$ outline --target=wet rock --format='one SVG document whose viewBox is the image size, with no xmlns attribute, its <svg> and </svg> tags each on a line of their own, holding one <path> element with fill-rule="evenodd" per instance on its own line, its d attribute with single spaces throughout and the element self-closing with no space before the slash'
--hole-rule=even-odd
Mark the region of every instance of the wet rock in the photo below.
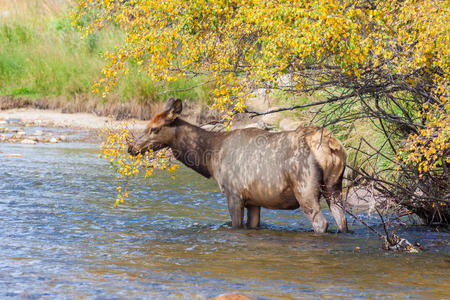
<svg viewBox="0 0 450 300">
<path fill-rule="evenodd" d="M 368 186 L 358 186 L 350 189 L 347 193 L 345 205 L 353 211 L 368 211 L 369 214 L 375 211 L 375 208 L 386 207 L 388 204 L 389 200 L 379 192 L 372 187 Z"/>
<path fill-rule="evenodd" d="M 24 156 L 20 154 L 19 154 L 5 154 L 1 156 L 4 157 L 10 157 L 19 158 Z"/>
<path fill-rule="evenodd" d="M 58 139 L 63 142 L 67 141 L 67 137 L 63 135 L 61 136 L 59 136 Z"/>
<path fill-rule="evenodd" d="M 57 143 L 58 142 L 57 138 L 53 137 L 51 138 L 50 138 L 49 142 L 52 143 Z"/>
<path fill-rule="evenodd" d="M 29 139 L 24 139 L 19 142 L 22 144 L 36 144 L 37 142 L 35 140 Z"/>
<path fill-rule="evenodd" d="M 250 123 L 252 124 L 248 124 L 243 127 L 244 128 L 259 128 L 258 125 L 258 123 Z"/>
<path fill-rule="evenodd" d="M 269 96 L 266 89 L 261 88 L 261 89 L 256 90 L 250 98 L 246 101 L 246 107 L 250 110 L 261 112 L 266 111 L 270 108 L 270 101 Z"/>
<path fill-rule="evenodd" d="M 245 126 L 242 128 L 256 128 L 264 130 L 270 130 L 274 128 L 274 127 L 268 124 L 267 124 L 261 120 L 256 123 L 252 123 Z"/>
<path fill-rule="evenodd" d="M 22 123 L 21 119 L 13 118 L 8 118 L 10 119 L 6 119 L 6 123 L 9 124 L 20 124 Z"/>
<path fill-rule="evenodd" d="M 226 293 L 228 294 L 223 294 L 215 297 L 210 300 L 252 300 L 252 298 L 250 298 L 247 296 L 241 294 L 233 293 Z"/>
<path fill-rule="evenodd" d="M 9 128 L 7 127 L 0 127 L 0 133 L 4 133 L 9 131 Z"/>
<path fill-rule="evenodd" d="M 36 136 L 42 136 L 43 135 L 43 131 L 41 130 L 37 130 L 31 135 Z"/>
<path fill-rule="evenodd" d="M 279 88 L 280 87 L 285 88 L 289 88 L 293 86 L 294 84 L 293 80 L 292 79 L 292 74 L 284 74 L 286 75 L 281 75 L 277 80 Z"/>
<path fill-rule="evenodd" d="M 11 12 L 7 10 L 3 10 L 5 11 L 1 11 L 0 14 L 0 20 L 2 19 L 6 19 L 10 17 L 11 16 Z"/>
<path fill-rule="evenodd" d="M 285 118 L 280 121 L 279 126 L 282 131 L 291 131 L 296 129 L 300 126 L 300 122 L 294 120 L 290 118 Z"/>
<path fill-rule="evenodd" d="M 262 117 L 262 121 L 267 124 L 273 126 L 277 125 L 282 116 L 280 111 L 276 113 L 273 113 L 265 115 Z M 272 107 L 268 110 L 274 110 L 280 108 L 278 107 Z"/>
</svg>

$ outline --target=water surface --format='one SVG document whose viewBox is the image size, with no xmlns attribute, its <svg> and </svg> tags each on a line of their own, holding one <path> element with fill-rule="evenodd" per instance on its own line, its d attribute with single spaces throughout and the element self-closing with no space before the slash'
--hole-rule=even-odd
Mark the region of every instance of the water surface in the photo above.
<svg viewBox="0 0 450 300">
<path fill-rule="evenodd" d="M 105 162 L 97 158 L 97 145 L 66 143 L 53 145 L 32 145 L 0 144 L 0 239 L 0 298 L 58 299 L 83 298 L 134 299 L 203 299 L 226 292 L 237 291 L 258 299 L 370 298 L 374 299 L 399 298 L 450 299 L 449 277 L 450 269 L 449 234 L 436 232 L 417 226 L 395 228 L 399 233 L 414 242 L 418 241 L 430 250 L 417 254 L 402 254 L 388 253 L 382 250 L 380 241 L 363 227 L 350 221 L 351 234 L 335 234 L 336 227 L 327 209 L 325 214 L 331 225 L 328 234 L 314 234 L 309 223 L 300 211 L 262 211 L 263 227 L 257 230 L 234 230 L 230 229 L 225 197 L 220 193 L 214 181 L 205 179 L 185 167 L 180 170 L 175 181 L 164 174 L 157 174 L 148 181 L 131 181 L 131 198 L 119 208 L 113 208 L 117 182 Z M 361 215 L 365 220 L 380 230 L 376 216 Z M 24 158 L 5 158 L 2 154 L 22 154 Z"/>
</svg>

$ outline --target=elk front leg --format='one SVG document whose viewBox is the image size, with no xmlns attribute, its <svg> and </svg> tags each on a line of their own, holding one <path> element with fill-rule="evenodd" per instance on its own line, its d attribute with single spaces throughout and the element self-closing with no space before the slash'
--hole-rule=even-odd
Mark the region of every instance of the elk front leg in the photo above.
<svg viewBox="0 0 450 300">
<path fill-rule="evenodd" d="M 235 195 L 228 195 L 227 197 L 228 203 L 228 207 L 229 211 L 232 221 L 232 227 L 233 229 L 238 228 L 242 228 L 243 224 L 244 214 L 244 207 L 243 202 L 239 196 Z"/>
<path fill-rule="evenodd" d="M 259 227 L 260 223 L 260 210 L 261 210 L 260 206 L 247 206 L 247 226 L 250 228 L 255 228 Z"/>
</svg>

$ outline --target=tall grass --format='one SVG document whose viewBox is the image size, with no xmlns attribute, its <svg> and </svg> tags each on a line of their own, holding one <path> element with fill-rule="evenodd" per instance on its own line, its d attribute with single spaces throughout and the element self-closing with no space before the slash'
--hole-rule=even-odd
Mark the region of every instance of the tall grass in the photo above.
<svg viewBox="0 0 450 300">
<path fill-rule="evenodd" d="M 120 29 L 111 27 L 99 34 L 94 34 L 81 41 L 81 33 L 72 27 L 69 12 L 69 5 L 67 1 L 59 0 L 0 0 L 0 95 L 23 97 L 31 99 L 65 96 L 69 101 L 74 97 L 81 94 L 95 97 L 91 93 L 91 87 L 94 81 L 100 77 L 104 61 L 102 57 L 102 53 L 123 42 L 124 36 Z M 138 72 L 136 68 L 131 68 L 130 73 L 121 80 L 116 89 L 112 91 L 108 99 L 115 101 L 125 102 L 131 99 L 141 102 L 148 101 L 157 101 L 168 96 L 176 96 L 193 100 L 208 101 L 208 86 L 188 89 L 197 82 L 185 80 L 180 80 L 167 84 L 156 84 L 150 81 L 146 75 Z"/>
</svg>

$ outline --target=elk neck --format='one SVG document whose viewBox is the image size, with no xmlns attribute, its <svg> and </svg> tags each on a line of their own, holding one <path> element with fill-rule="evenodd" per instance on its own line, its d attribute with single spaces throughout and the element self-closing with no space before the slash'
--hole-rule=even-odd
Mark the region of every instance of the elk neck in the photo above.
<svg viewBox="0 0 450 300">
<path fill-rule="evenodd" d="M 219 149 L 220 133 L 207 131 L 197 126 L 191 124 L 179 118 L 177 118 L 172 125 L 175 131 L 174 137 L 168 146 L 172 149 L 175 157 L 184 164 L 209 179 L 213 174 L 213 159 Z"/>
</svg>

